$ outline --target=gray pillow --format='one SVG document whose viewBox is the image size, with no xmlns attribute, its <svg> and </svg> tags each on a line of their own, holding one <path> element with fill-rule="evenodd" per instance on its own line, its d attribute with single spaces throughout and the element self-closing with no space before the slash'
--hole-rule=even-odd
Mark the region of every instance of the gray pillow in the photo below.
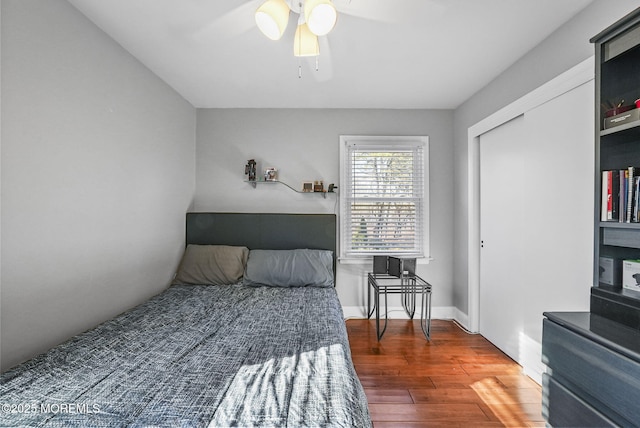
<svg viewBox="0 0 640 428">
<path fill-rule="evenodd" d="M 250 249 L 245 247 L 218 245 L 196 245 L 190 244 L 187 247 L 177 273 L 172 284 L 177 285 L 221 285 L 238 283 L 242 277 Z"/>
<path fill-rule="evenodd" d="M 334 286 L 333 263 L 333 252 L 328 250 L 297 249 L 293 250 L 250 250 L 243 280 L 244 285 L 261 285 L 287 287 L 300 287 L 305 286 L 330 287 Z"/>
</svg>

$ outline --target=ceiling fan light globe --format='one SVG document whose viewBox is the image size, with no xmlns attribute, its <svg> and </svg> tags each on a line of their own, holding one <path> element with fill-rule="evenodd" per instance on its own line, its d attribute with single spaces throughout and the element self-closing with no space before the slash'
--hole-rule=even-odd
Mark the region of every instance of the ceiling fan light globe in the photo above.
<svg viewBox="0 0 640 428">
<path fill-rule="evenodd" d="M 317 56 L 319 55 L 319 45 L 317 36 L 311 32 L 306 23 L 303 23 L 297 27 L 294 39 L 294 56 L 298 57 Z"/>
<path fill-rule="evenodd" d="M 272 40 L 279 40 L 283 35 L 288 23 L 290 10 L 285 0 L 267 0 L 256 10 L 255 17 L 256 24 L 265 36 Z"/>
<path fill-rule="evenodd" d="M 312 33 L 318 36 L 322 36 L 328 34 L 334 27 L 337 20 L 337 12 L 331 0 L 306 0 L 304 7 L 304 13 L 307 24 Z"/>
</svg>

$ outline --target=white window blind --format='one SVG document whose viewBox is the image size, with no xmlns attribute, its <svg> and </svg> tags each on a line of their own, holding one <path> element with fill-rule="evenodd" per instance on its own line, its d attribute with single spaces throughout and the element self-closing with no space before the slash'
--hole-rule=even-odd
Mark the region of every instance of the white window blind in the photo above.
<svg viewBox="0 0 640 428">
<path fill-rule="evenodd" d="M 341 197 L 341 257 L 354 258 L 379 254 L 420 257 L 425 256 L 425 165 L 426 137 L 343 137 L 343 146 Z"/>
</svg>

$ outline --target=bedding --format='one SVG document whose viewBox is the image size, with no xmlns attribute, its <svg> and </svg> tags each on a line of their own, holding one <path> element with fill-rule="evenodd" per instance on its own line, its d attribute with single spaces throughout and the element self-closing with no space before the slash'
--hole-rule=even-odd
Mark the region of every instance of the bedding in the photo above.
<svg viewBox="0 0 640 428">
<path fill-rule="evenodd" d="M 247 262 L 243 280 L 244 285 L 260 285 L 290 287 L 310 286 L 319 287 L 334 287 L 333 262 L 333 253 L 327 250 L 307 249 L 294 249 L 292 250 L 251 250 Z"/>
<path fill-rule="evenodd" d="M 365 394 L 353 368 L 342 311 L 334 287 L 260 287 L 235 285 L 175 285 L 141 305 L 6 372 L 0 377 L 0 426 L 58 427 L 77 426 L 106 427 L 132 426 L 137 427 L 159 426 L 163 427 L 290 426 L 371 427 Z"/>
<path fill-rule="evenodd" d="M 249 253 L 249 248 L 241 246 L 213 245 L 201 245 L 189 244 L 186 249 L 175 277 L 172 284 L 193 285 L 214 285 L 235 284 L 242 278 Z"/>
</svg>

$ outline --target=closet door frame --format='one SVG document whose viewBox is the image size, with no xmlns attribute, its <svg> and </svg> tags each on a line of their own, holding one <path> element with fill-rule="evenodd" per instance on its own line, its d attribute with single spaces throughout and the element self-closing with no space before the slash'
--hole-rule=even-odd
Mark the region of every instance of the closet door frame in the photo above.
<svg viewBox="0 0 640 428">
<path fill-rule="evenodd" d="M 468 172 L 467 176 L 468 202 L 468 234 L 467 238 L 468 258 L 468 301 L 467 320 L 458 320 L 469 330 L 475 333 L 479 332 L 480 304 L 480 251 L 481 247 L 480 228 L 480 136 L 485 133 L 523 114 L 532 109 L 593 79 L 595 75 L 595 62 L 593 56 L 579 64 L 486 118 L 468 128 Z"/>
</svg>

